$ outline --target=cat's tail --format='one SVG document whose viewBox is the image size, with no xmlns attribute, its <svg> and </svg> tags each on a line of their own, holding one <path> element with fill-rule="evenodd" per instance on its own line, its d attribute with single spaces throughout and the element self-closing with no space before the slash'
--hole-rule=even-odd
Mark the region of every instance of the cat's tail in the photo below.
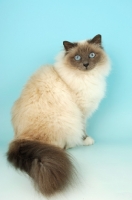
<svg viewBox="0 0 132 200">
<path fill-rule="evenodd" d="M 62 191 L 66 187 L 71 184 L 73 180 L 74 168 L 72 164 L 70 156 L 63 150 L 60 148 L 52 145 L 46 144 L 36 141 L 17 139 L 12 142 L 7 153 L 7 158 L 8 160 L 14 167 L 26 172 L 33 180 L 39 191 L 43 194 L 47 196 L 53 195 L 54 193 Z"/>
</svg>

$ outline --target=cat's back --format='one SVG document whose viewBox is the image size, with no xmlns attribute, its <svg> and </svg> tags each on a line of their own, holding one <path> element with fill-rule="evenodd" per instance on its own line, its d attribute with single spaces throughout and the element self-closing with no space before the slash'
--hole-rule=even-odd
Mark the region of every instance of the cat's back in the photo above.
<svg viewBox="0 0 132 200">
<path fill-rule="evenodd" d="M 37 96 L 39 96 L 40 93 L 42 96 L 42 93 L 47 92 L 48 92 L 48 91 L 53 89 L 53 85 L 58 82 L 59 83 L 61 82 L 58 75 L 54 69 L 55 68 L 51 65 L 45 65 L 47 66 L 43 66 L 36 71 L 31 77 L 28 81 L 24 88 L 22 92 L 22 95 L 26 95 L 25 96 L 30 94 L 31 93 L 33 97 L 33 94 Z"/>
<path fill-rule="evenodd" d="M 72 102 L 72 98 L 69 90 L 67 86 L 64 81 L 63 81 L 55 70 L 53 66 L 49 65 L 45 66 L 44 66 L 37 70 L 37 72 L 33 74 L 25 86 L 20 96 L 16 102 L 14 104 L 12 111 L 13 117 L 17 115 L 25 115 L 25 113 L 29 113 L 36 116 L 37 110 L 47 112 L 54 109 L 54 110 L 59 108 L 60 109 L 65 107 L 68 103 L 68 102 Z"/>
<path fill-rule="evenodd" d="M 50 95 L 54 95 L 55 94 L 57 90 L 62 90 L 66 89 L 65 83 L 63 82 L 57 73 L 52 65 L 47 65 L 38 69 L 31 77 L 28 81 L 23 90 L 21 94 L 19 99 L 16 101 L 27 101 L 31 100 L 33 103 L 33 101 L 37 101 L 41 99 L 42 98 L 44 98 L 43 101 L 47 99 L 49 97 L 50 99 Z"/>
<path fill-rule="evenodd" d="M 56 124 L 64 123 L 64 122 L 69 124 L 69 120 L 67 123 L 67 119 L 73 121 L 73 116 L 80 116 L 80 112 L 72 97 L 71 93 L 68 87 L 55 70 L 53 66 L 44 66 L 37 71 L 29 80 L 25 86 L 19 98 L 15 103 L 12 110 L 12 121 L 14 129 L 16 135 L 20 135 L 26 133 L 30 130 L 31 134 L 37 130 L 38 134 L 39 131 L 44 133 L 46 128 L 48 134 L 50 127 L 54 127 L 54 131 L 57 130 Z"/>
</svg>

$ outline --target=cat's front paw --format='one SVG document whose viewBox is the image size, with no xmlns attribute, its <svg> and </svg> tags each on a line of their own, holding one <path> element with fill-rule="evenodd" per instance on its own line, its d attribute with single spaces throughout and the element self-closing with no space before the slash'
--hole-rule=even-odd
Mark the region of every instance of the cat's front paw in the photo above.
<svg viewBox="0 0 132 200">
<path fill-rule="evenodd" d="M 90 137 L 89 136 L 87 137 L 86 138 L 83 142 L 83 145 L 93 145 L 94 144 L 94 140 Z"/>
</svg>

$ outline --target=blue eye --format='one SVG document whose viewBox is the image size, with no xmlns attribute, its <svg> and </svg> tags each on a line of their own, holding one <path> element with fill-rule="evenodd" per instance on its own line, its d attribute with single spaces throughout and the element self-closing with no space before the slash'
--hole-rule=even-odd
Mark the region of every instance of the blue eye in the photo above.
<svg viewBox="0 0 132 200">
<path fill-rule="evenodd" d="M 81 56 L 77 55 L 74 57 L 76 61 L 79 61 L 81 58 Z"/>
<path fill-rule="evenodd" d="M 96 54 L 92 52 L 92 53 L 89 54 L 90 59 L 91 58 L 94 58 Z"/>
</svg>

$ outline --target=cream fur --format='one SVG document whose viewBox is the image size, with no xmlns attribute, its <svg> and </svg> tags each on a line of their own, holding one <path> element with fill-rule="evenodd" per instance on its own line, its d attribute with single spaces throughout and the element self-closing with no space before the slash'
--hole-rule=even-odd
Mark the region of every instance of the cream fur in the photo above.
<svg viewBox="0 0 132 200">
<path fill-rule="evenodd" d="M 106 58 L 105 65 L 104 63 L 101 67 L 97 67 L 91 70 L 87 73 L 72 69 L 67 67 L 66 61 L 64 56 L 64 52 L 60 53 L 54 66 L 48 65 L 41 68 L 32 76 L 23 90 L 21 95 L 14 105 L 12 112 L 12 122 L 14 127 L 15 133 L 15 138 L 21 138 L 33 140 L 38 140 L 47 143 L 56 145 L 62 148 L 69 148 L 73 147 L 77 145 L 88 145 L 94 142 L 91 137 L 85 141 L 81 140 L 85 134 L 85 127 L 86 119 L 90 117 L 93 112 L 97 109 L 99 104 L 105 93 L 106 84 L 105 83 L 105 78 L 108 74 L 110 69 L 110 65 L 109 60 L 105 54 Z"/>
<path fill-rule="evenodd" d="M 72 69 L 67 67 L 64 55 L 66 53 L 62 51 L 56 59 L 55 68 L 59 75 L 70 88 L 72 91 L 74 95 L 74 100 L 78 105 L 78 106 L 81 110 L 85 118 L 86 118 L 90 117 L 93 112 L 97 109 L 100 102 L 103 97 L 104 97 L 106 88 L 106 82 L 105 80 L 110 71 L 110 63 L 109 59 L 106 54 L 106 60 L 105 64 L 100 67 L 97 67 L 87 73 L 81 73 L 81 71 Z"/>
</svg>

